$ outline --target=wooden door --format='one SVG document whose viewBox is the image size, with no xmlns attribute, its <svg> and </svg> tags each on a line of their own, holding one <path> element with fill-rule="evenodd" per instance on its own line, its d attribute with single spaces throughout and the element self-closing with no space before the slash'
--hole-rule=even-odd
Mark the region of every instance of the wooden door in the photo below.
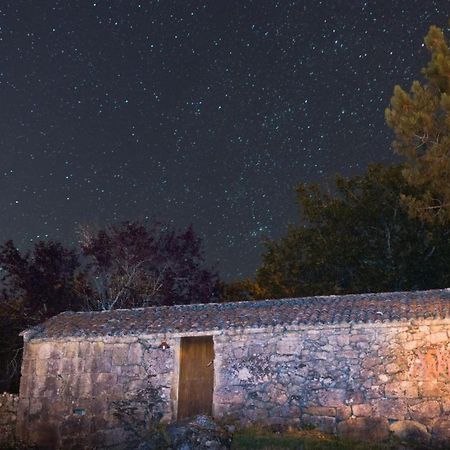
<svg viewBox="0 0 450 450">
<path fill-rule="evenodd" d="M 198 414 L 203 414 L 212 415 L 212 406 L 214 383 L 214 355 L 213 340 L 212 336 L 204 336 L 200 337 L 185 337 L 181 338 L 180 354 L 180 371 L 178 401 L 178 411 L 177 418 L 180 419 L 194 416 Z"/>
</svg>

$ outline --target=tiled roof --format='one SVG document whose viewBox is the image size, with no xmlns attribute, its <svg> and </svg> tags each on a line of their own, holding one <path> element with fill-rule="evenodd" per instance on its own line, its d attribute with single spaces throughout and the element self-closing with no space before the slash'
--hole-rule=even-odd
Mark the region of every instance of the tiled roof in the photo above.
<svg viewBox="0 0 450 450">
<path fill-rule="evenodd" d="M 262 328 L 276 326 L 357 323 L 382 323 L 415 319 L 437 319 L 450 318 L 450 290 L 431 290 L 426 291 L 345 295 L 257 301 L 185 305 L 163 307 L 155 307 L 99 312 L 65 312 L 48 320 L 27 333 L 30 338 L 58 338 L 84 336 L 114 336 L 127 335 L 134 336 L 142 334 L 205 331 L 245 328 Z"/>
</svg>

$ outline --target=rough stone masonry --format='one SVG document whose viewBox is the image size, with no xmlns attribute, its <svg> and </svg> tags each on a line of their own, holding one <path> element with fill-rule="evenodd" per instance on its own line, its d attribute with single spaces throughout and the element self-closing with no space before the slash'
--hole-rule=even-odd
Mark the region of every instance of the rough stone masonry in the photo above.
<svg viewBox="0 0 450 450">
<path fill-rule="evenodd" d="M 13 394 L 5 393 L 0 394 L 0 448 L 6 448 L 15 444 L 15 431 L 17 414 L 18 400 L 18 396 Z"/>
<path fill-rule="evenodd" d="M 450 292 L 446 290 L 356 295 L 202 305 L 191 305 L 91 313 L 64 313 L 24 333 L 25 346 L 17 425 L 18 436 L 26 443 L 55 448 L 129 448 L 141 432 L 130 426 L 130 421 L 145 427 L 149 414 L 158 414 L 167 422 L 177 419 L 180 339 L 190 336 L 214 336 L 214 367 L 213 416 L 218 419 L 234 420 L 244 425 L 250 423 L 308 425 L 356 439 L 383 440 L 392 432 L 403 438 L 412 438 L 436 446 L 450 444 Z"/>
</svg>

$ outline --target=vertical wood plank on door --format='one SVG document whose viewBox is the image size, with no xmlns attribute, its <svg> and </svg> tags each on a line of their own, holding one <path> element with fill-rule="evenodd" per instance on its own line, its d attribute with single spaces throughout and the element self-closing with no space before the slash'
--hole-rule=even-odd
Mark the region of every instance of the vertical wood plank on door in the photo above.
<svg viewBox="0 0 450 450">
<path fill-rule="evenodd" d="M 212 414 L 212 406 L 214 383 L 214 355 L 213 340 L 212 336 L 202 336 L 200 337 L 185 337 L 181 338 L 180 356 L 180 372 L 178 402 L 178 419 L 194 416 L 198 414 Z"/>
</svg>

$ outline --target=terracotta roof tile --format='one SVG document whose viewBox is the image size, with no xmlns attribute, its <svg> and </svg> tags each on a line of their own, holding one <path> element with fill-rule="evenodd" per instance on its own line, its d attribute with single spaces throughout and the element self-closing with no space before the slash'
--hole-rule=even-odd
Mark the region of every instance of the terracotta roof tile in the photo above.
<svg viewBox="0 0 450 450">
<path fill-rule="evenodd" d="M 55 338 L 108 335 L 112 336 L 160 333 L 205 331 L 240 328 L 261 328 L 275 326 L 353 323 L 380 323 L 424 318 L 429 319 L 450 318 L 450 290 L 432 290 L 425 291 L 327 296 L 289 299 L 240 302 L 184 305 L 165 307 L 155 307 L 99 312 L 65 312 L 28 331 L 29 338 Z"/>
</svg>

